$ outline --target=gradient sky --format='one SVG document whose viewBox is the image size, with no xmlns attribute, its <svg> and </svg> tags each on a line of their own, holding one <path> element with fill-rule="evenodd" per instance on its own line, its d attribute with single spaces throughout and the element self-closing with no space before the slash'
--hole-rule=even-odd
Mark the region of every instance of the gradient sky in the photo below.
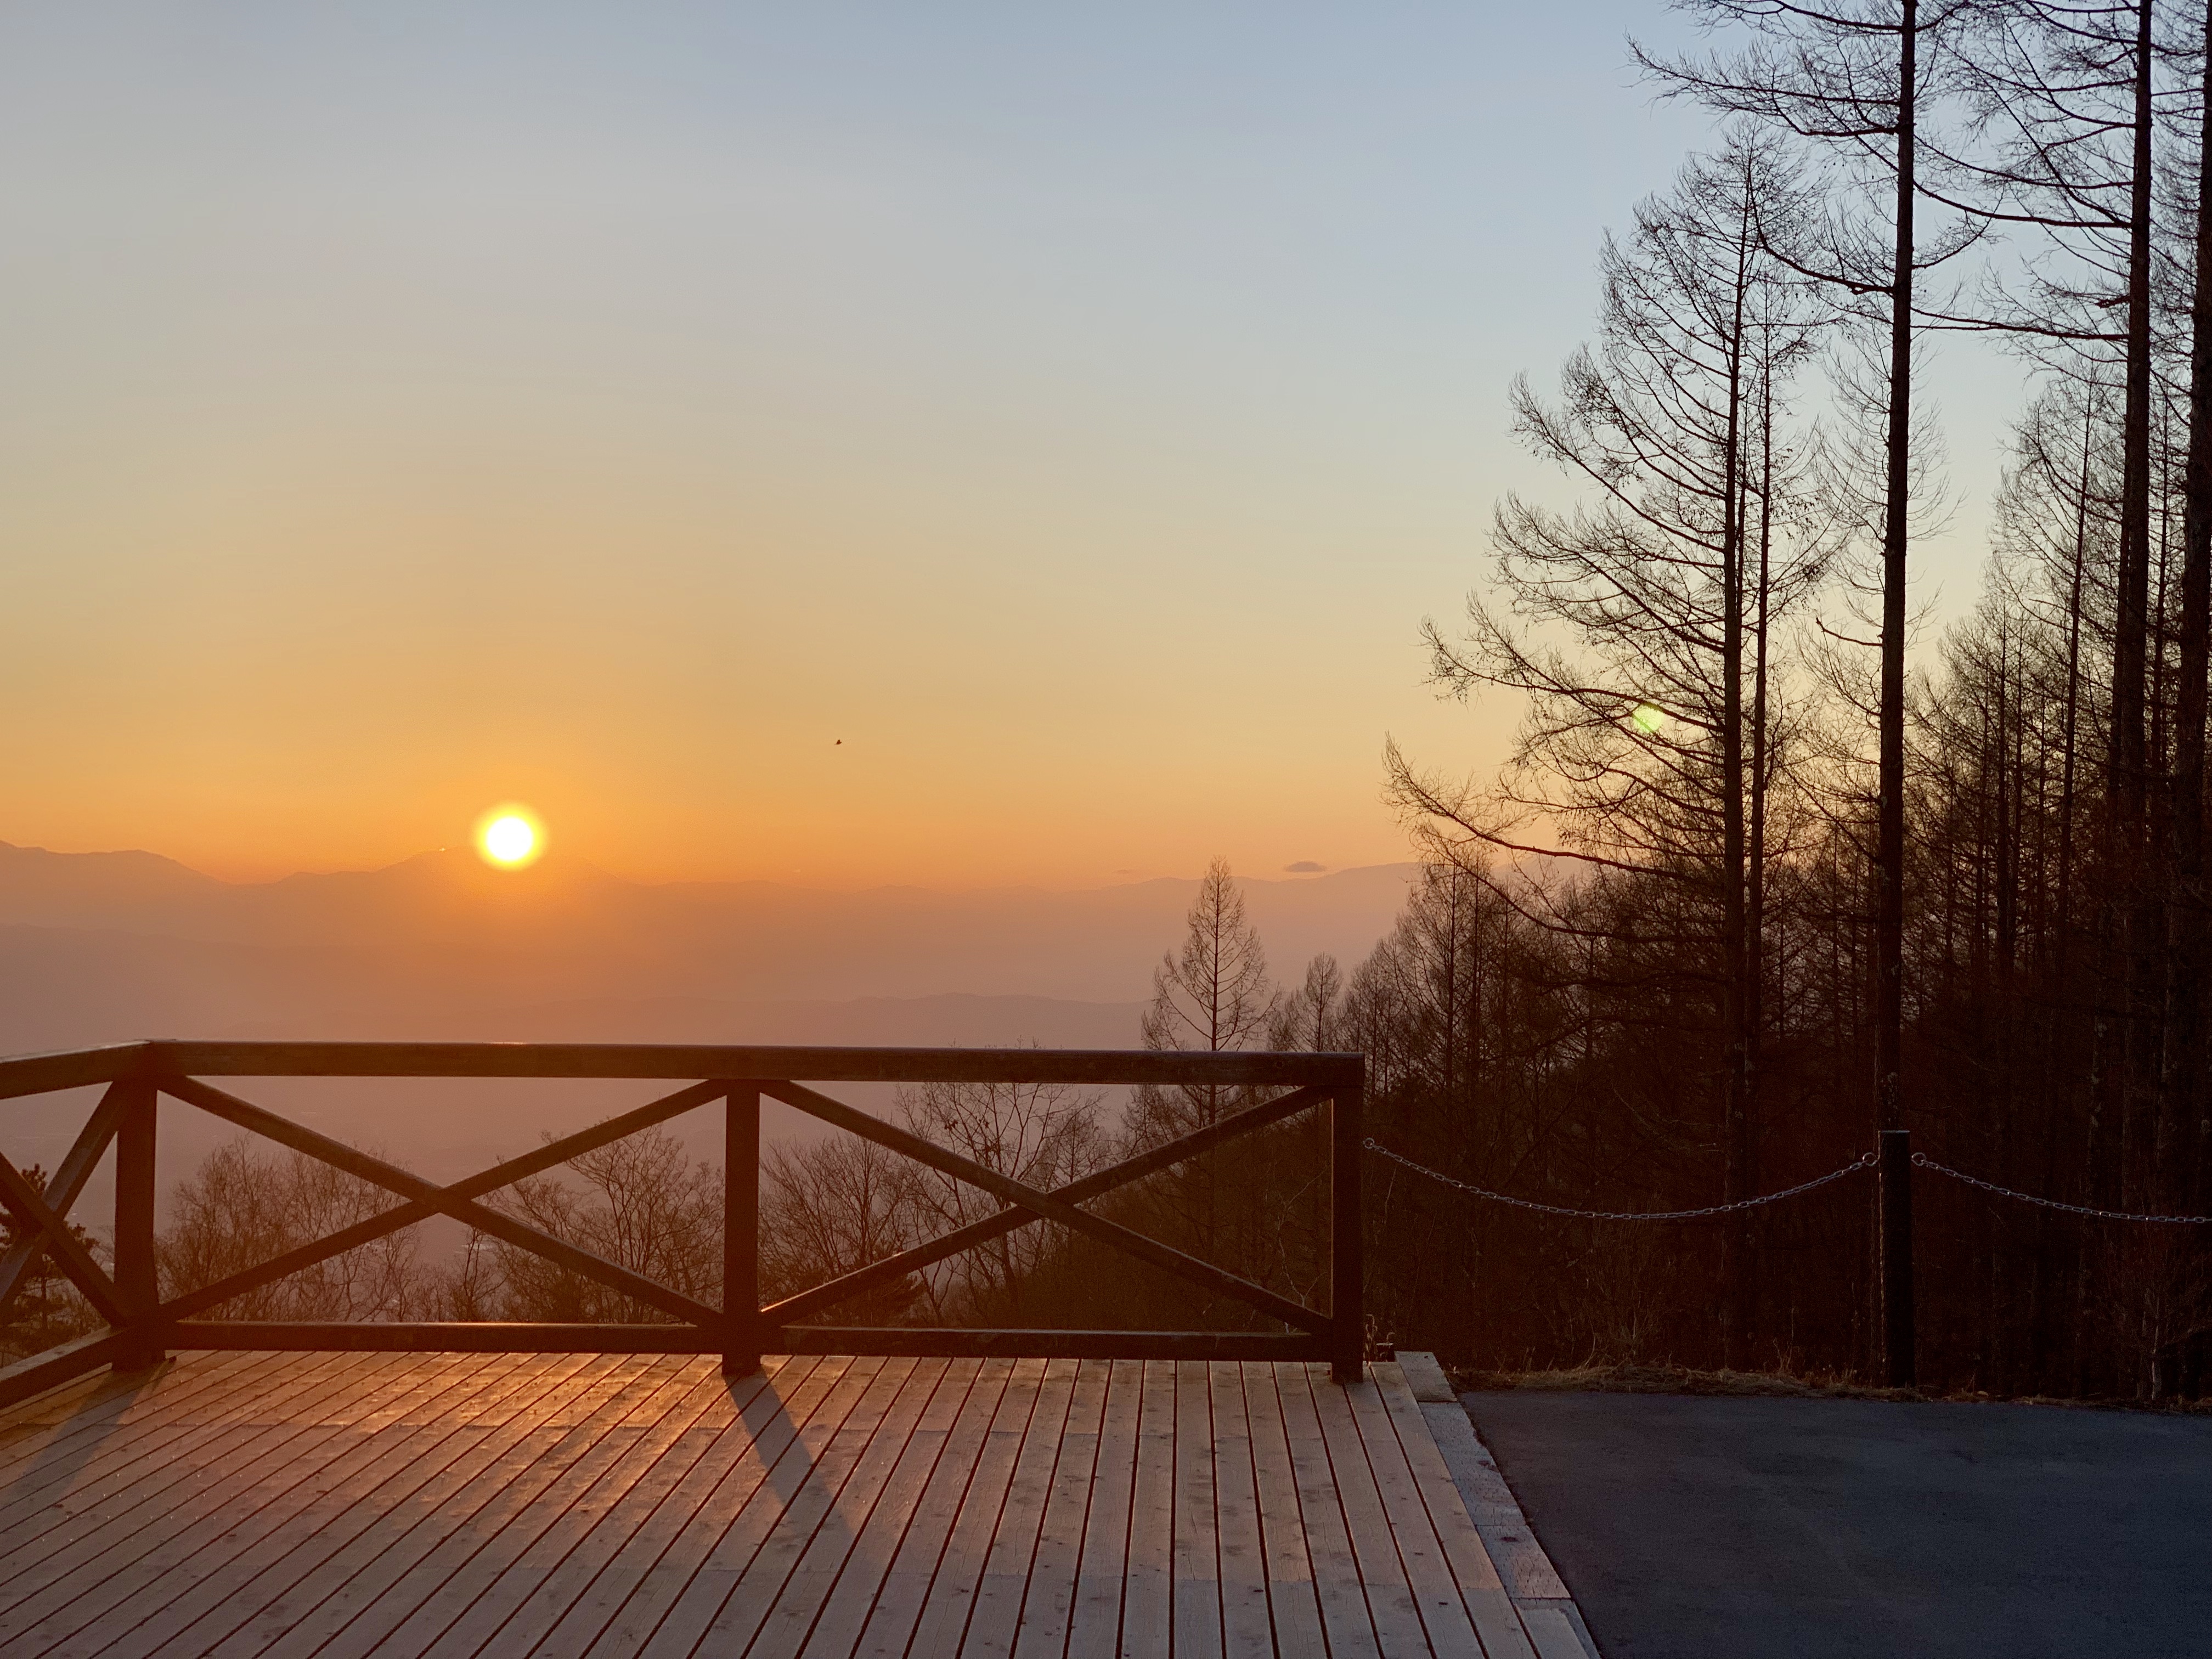
<svg viewBox="0 0 2212 1659">
<path fill-rule="evenodd" d="M 1599 234 L 1670 174 L 1703 124 L 1635 85 L 1622 38 L 1677 27 L 1659 5 L 876 5 L 71 3 L 10 5 L 0 23 L 0 839 L 75 850 L 141 845 L 232 877 L 378 864 L 460 840 L 486 805 L 517 797 L 542 811 L 558 848 L 632 877 L 1076 884 L 1196 869 L 1218 850 L 1250 874 L 1404 856 L 1377 786 L 1385 732 L 1438 764 L 1494 759 L 1512 711 L 1437 705 L 1422 685 L 1421 617 L 1452 615 L 1480 572 L 1493 498 L 1536 477 L 1507 439 L 1505 387 L 1519 369 L 1545 382 L 1589 324 Z M 1936 571 L 1970 597 L 1972 557 Z"/>
</svg>

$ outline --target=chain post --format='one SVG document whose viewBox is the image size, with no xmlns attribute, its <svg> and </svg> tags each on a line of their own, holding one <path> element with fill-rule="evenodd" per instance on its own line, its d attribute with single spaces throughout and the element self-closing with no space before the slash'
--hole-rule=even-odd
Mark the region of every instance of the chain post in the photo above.
<svg viewBox="0 0 2212 1659">
<path fill-rule="evenodd" d="M 1909 1130 L 1897 1129 L 1880 1132 L 1879 1232 L 1879 1268 L 1881 1298 L 1885 1377 L 1890 1388 L 1912 1388 L 1917 1382 L 1912 1216 L 1912 1158 Z"/>
</svg>

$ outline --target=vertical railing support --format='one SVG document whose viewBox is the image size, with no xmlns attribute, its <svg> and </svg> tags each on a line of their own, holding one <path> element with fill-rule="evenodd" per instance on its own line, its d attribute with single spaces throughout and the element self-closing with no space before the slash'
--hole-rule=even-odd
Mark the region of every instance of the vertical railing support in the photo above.
<svg viewBox="0 0 2212 1659">
<path fill-rule="evenodd" d="M 1881 1294 L 1884 1368 L 1887 1386 L 1910 1389 L 1917 1384 L 1911 1133 L 1899 1129 L 1880 1132 L 1879 1177 L 1880 1279 Z"/>
<path fill-rule="evenodd" d="M 152 1328 L 160 1298 L 155 1245 L 155 1234 L 157 1089 L 151 1082 L 124 1084 L 115 1144 L 114 1275 L 118 1297 L 132 1317 L 132 1335 L 113 1364 L 116 1370 L 142 1370 L 167 1358 Z"/>
<path fill-rule="evenodd" d="M 1365 1351 L 1362 1201 L 1364 1085 L 1357 1082 L 1335 1092 L 1329 1107 L 1331 1133 L 1331 1366 L 1334 1381 L 1349 1384 L 1361 1380 Z"/>
<path fill-rule="evenodd" d="M 745 1376 L 760 1369 L 760 1345 L 758 1267 L 760 1123 L 760 1091 L 756 1085 L 732 1085 L 726 1097 L 726 1124 L 723 1304 L 726 1326 L 722 1370 L 726 1377 Z"/>
</svg>

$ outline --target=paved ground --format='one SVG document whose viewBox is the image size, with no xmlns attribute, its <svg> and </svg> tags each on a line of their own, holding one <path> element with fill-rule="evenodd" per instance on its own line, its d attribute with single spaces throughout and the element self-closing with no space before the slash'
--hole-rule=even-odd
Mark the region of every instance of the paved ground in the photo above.
<svg viewBox="0 0 2212 1659">
<path fill-rule="evenodd" d="M 1828 1659 L 1846 1655 L 1954 1659 L 2203 1659 L 2212 1651 L 2212 1419 L 2046 1407 L 1502 1391 L 1462 1397 L 1607 1659 Z"/>
</svg>

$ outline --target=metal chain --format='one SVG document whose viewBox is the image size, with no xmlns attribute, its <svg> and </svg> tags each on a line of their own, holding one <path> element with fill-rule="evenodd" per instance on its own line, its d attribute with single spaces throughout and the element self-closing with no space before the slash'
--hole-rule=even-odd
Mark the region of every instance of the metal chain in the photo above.
<svg viewBox="0 0 2212 1659">
<path fill-rule="evenodd" d="M 1741 1212 L 1789 1199 L 1875 1166 L 1877 1156 L 1871 1151 L 1842 1168 L 1776 1193 L 1701 1208 L 1668 1212 L 1616 1212 L 1576 1209 L 1515 1197 L 1458 1180 L 1414 1161 L 1369 1137 L 1362 1142 L 1365 1148 L 1444 1185 L 1484 1199 L 1528 1210 L 1567 1217 L 1616 1221 L 1675 1221 L 1701 1218 Z"/>
<path fill-rule="evenodd" d="M 2094 1218 L 2182 1224 L 2212 1224 L 2212 1217 L 2196 1215 L 2168 1215 L 2113 1211 L 2073 1204 L 2016 1191 L 1966 1174 L 1939 1163 L 1922 1153 L 1913 1152 L 1911 1162 L 1917 1167 L 1927 1169 L 1989 1193 L 2041 1207 Z"/>
<path fill-rule="evenodd" d="M 1839 1169 L 1776 1193 L 1717 1206 L 1670 1212 L 1636 1212 L 1588 1210 L 1548 1204 L 1506 1194 L 1455 1178 L 1417 1162 L 1369 1137 L 1362 1142 L 1366 1149 L 1437 1182 L 1474 1196 L 1537 1212 L 1587 1219 L 1618 1221 L 1675 1221 L 1698 1219 L 1748 1210 L 1796 1196 L 1877 1164 L 1877 1154 L 1870 1152 Z M 2176 1224 L 2212 1224 L 2212 1216 L 2153 1214 L 2100 1209 L 2023 1193 L 1964 1173 L 1915 1152 L 1912 1164 L 1984 1191 L 2041 1207 L 2094 1218 Z"/>
</svg>

